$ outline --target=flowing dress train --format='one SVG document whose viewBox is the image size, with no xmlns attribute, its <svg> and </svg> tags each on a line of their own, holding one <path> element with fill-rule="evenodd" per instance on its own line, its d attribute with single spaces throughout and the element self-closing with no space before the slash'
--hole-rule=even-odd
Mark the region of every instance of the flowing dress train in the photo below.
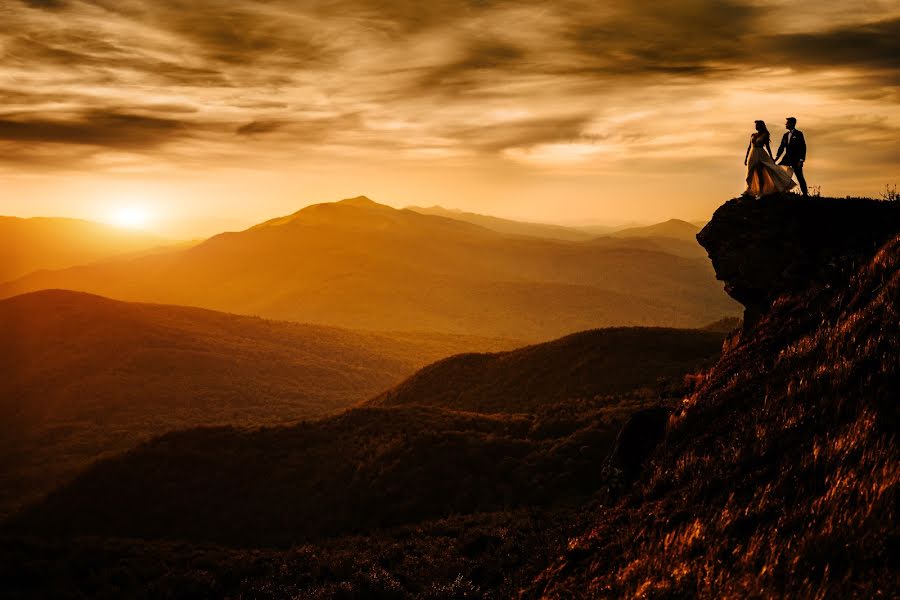
<svg viewBox="0 0 900 600">
<path fill-rule="evenodd" d="M 793 171 L 791 167 L 776 164 L 765 148 L 766 137 L 753 134 L 751 138 L 751 149 L 748 157 L 746 182 L 747 187 L 744 193 L 758 197 L 788 191 L 797 185 L 792 179 Z"/>
</svg>

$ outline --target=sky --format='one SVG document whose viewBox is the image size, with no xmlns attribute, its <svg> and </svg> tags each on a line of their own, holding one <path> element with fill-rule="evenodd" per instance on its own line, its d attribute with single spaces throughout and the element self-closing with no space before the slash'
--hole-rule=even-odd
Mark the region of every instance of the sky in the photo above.
<svg viewBox="0 0 900 600">
<path fill-rule="evenodd" d="M 517 219 L 572 224 L 648 223 L 673 217 L 700 221 L 744 188 L 744 153 L 755 119 L 766 119 L 777 146 L 786 116 L 795 116 L 809 146 L 805 178 L 824 195 L 876 195 L 900 175 L 900 2 L 849 0 L 801 3 L 778 0 L 589 1 L 585 0 L 401 0 L 0 0 L 0 215 L 51 215 L 113 221 L 118 213 L 142 214 L 145 226 L 173 237 L 196 237 L 242 227 L 316 203 L 363 195 L 396 207 L 434 204 Z"/>
</svg>

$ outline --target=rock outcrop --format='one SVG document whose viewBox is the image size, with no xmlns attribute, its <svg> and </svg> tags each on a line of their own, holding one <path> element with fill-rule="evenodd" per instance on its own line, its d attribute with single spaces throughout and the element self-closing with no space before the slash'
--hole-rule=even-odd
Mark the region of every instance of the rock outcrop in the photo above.
<svg viewBox="0 0 900 600">
<path fill-rule="evenodd" d="M 698 376 L 698 387 L 669 418 L 665 436 L 622 498 L 598 509 L 584 532 L 569 540 L 566 555 L 544 572 L 522 598 L 868 598 L 891 597 L 896 589 L 897 508 L 900 504 L 900 453 L 896 440 L 900 411 L 900 204 L 854 199 L 804 199 L 788 195 L 760 200 L 729 200 L 699 235 L 729 293 L 747 306 L 748 323 L 740 340 L 726 346 L 716 367 Z"/>
<path fill-rule="evenodd" d="M 759 200 L 747 197 L 732 199 L 720 207 L 709 222 L 697 235 L 697 240 L 707 250 L 719 280 L 725 281 L 725 291 L 745 307 L 744 324 L 745 331 L 752 329 L 777 297 L 817 285 L 832 285 L 838 274 L 854 264 L 861 264 L 900 229 L 900 203 L 851 198 L 806 198 L 793 194 L 766 196 Z"/>
<path fill-rule="evenodd" d="M 668 421 L 671 411 L 666 406 L 657 406 L 639 410 L 632 415 L 621 429 L 616 439 L 613 449 L 604 466 L 605 475 L 617 474 L 623 484 L 630 482 L 639 476 L 645 464 L 656 448 L 664 439 Z"/>
</svg>

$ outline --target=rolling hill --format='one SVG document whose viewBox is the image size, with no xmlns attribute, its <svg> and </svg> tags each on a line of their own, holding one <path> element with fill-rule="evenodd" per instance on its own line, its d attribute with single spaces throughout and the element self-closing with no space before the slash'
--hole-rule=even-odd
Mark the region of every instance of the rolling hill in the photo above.
<svg viewBox="0 0 900 600">
<path fill-rule="evenodd" d="M 695 236 L 701 230 L 698 225 L 677 219 L 671 219 L 667 221 L 647 226 L 627 228 L 610 233 L 609 236 L 619 238 L 652 238 L 656 237 L 671 238 L 694 242 L 696 241 Z"/>
<path fill-rule="evenodd" d="M 328 327 L 277 322 L 186 307 L 128 303 L 71 291 L 47 290 L 0 301 L 0 373 L 0 447 L 5 458 L 0 467 L 0 512 L 64 479 L 95 458 L 126 449 L 154 434 L 201 425 L 271 425 L 334 412 L 390 387 L 425 364 L 460 351 L 501 349 L 515 346 L 513 341 L 437 334 L 384 334 L 357 332 Z"/>
<path fill-rule="evenodd" d="M 444 359 L 422 369 L 405 381 L 368 402 L 372 406 L 424 405 L 458 410 L 491 413 L 531 412 L 547 404 L 572 399 L 626 393 L 641 387 L 652 386 L 661 378 L 676 378 L 712 365 L 720 353 L 724 334 L 710 331 L 655 328 L 612 328 L 577 333 L 554 341 L 504 352 L 488 354 L 461 354 Z"/>
<path fill-rule="evenodd" d="M 635 245 L 632 241 L 572 242 L 509 236 L 458 220 L 390 208 L 362 197 L 334 203 L 312 205 L 294 214 L 262 223 L 245 231 L 218 235 L 193 248 L 163 255 L 35 274 L 0 287 L 0 297 L 46 288 L 76 289 L 121 299 L 198 306 L 237 313 L 370 330 L 434 331 L 507 337 L 540 341 L 585 329 L 616 325 L 641 325 L 693 327 L 736 313 L 736 306 L 720 289 L 705 258 L 689 258 Z"/>
<path fill-rule="evenodd" d="M 151 250 L 163 246 L 172 245 L 171 241 L 149 234 L 78 219 L 38 217 L 26 218 L 0 216 L 0 282 L 10 281 L 37 270 L 48 269 L 59 269 L 93 262 L 121 255 Z"/>
<path fill-rule="evenodd" d="M 11 519 L 5 530 L 64 537 L 86 535 L 213 542 L 242 547 L 291 546 L 341 534 L 359 534 L 451 515 L 501 510 L 527 505 L 547 505 L 588 494 L 603 482 L 595 464 L 612 445 L 617 431 L 634 405 L 603 401 L 575 413 L 549 404 L 541 415 L 485 415 L 422 407 L 363 407 L 317 421 L 264 429 L 202 428 L 163 435 L 121 455 L 98 462 L 69 483 Z"/>
<path fill-rule="evenodd" d="M 41 531 L 219 542 L 234 545 L 288 545 L 329 536 L 371 531 L 435 518 L 567 501 L 590 492 L 603 483 L 596 463 L 608 454 L 624 421 L 637 409 L 658 404 L 665 389 L 656 387 L 661 377 L 680 378 L 684 373 L 710 365 L 719 353 L 724 334 L 695 330 L 625 328 L 585 332 L 515 351 L 487 354 L 462 354 L 436 362 L 374 400 L 337 415 L 291 425 L 262 428 L 194 428 L 156 438 L 121 455 L 99 462 L 39 506 L 67 505 L 72 512 L 60 518 L 41 516 Z M 273 416 L 234 422 L 267 424 L 278 420 Z M 259 373 L 260 382 L 273 379 L 269 373 Z M 204 499 L 218 497 L 215 509 Z M 332 347 L 326 355 L 346 354 Z"/>
</svg>

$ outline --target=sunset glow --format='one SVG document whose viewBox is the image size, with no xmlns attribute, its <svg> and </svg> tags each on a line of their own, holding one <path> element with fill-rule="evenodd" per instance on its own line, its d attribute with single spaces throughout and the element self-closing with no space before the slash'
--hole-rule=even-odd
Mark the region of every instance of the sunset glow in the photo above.
<svg viewBox="0 0 900 600">
<path fill-rule="evenodd" d="M 112 224 L 120 227 L 132 229 L 145 229 L 150 225 L 151 219 L 148 210 L 142 207 L 134 205 L 126 205 L 116 209 L 111 219 Z"/>
<path fill-rule="evenodd" d="M 755 119 L 766 119 L 774 136 L 781 134 L 785 116 L 797 116 L 810 144 L 806 178 L 825 193 L 874 195 L 897 178 L 900 101 L 897 84 L 900 5 L 886 0 L 818 3 L 807 9 L 782 0 L 658 2 L 652 11 L 635 2 L 436 2 L 425 5 L 349 0 L 323 4 L 204 0 L 186 5 L 168 1 L 30 0 L 0 7 L 0 82 L 0 183 L 0 214 L 53 214 L 95 219 L 89 205 L 96 192 L 114 186 L 166 185 L 167 191 L 154 199 L 154 208 L 172 217 L 167 233 L 183 237 L 239 228 L 315 203 L 363 194 L 395 207 L 433 204 L 510 218 L 561 223 L 614 223 L 704 219 L 721 199 L 742 191 L 742 154 Z"/>
<path fill-rule="evenodd" d="M 308 598 L 591 600 L 598 598 L 894 598 L 900 465 L 896 431 L 900 386 L 900 0 L 199 0 L 0 0 L 0 598 Z"/>
</svg>

